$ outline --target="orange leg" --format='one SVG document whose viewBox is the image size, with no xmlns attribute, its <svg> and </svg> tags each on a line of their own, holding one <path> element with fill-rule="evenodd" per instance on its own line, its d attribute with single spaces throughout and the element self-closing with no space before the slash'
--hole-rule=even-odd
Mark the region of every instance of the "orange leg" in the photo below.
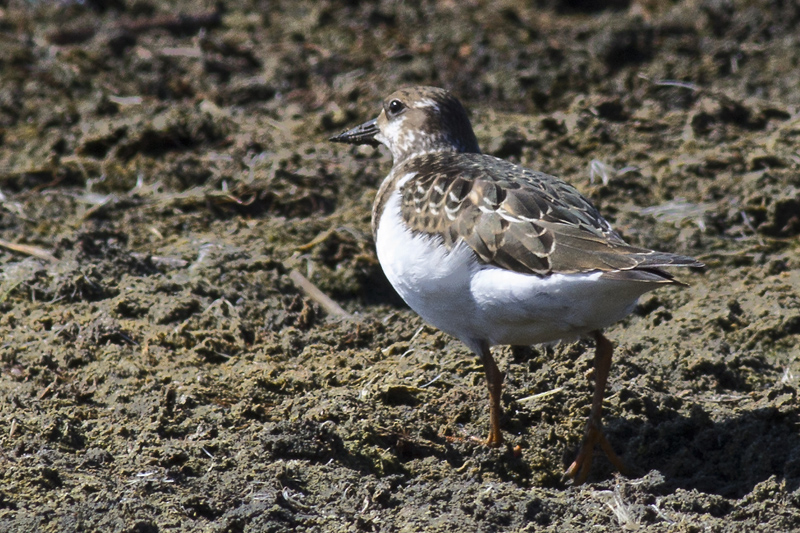
<svg viewBox="0 0 800 533">
<path fill-rule="evenodd" d="M 583 443 L 576 459 L 565 472 L 565 476 L 573 479 L 576 485 L 584 483 L 588 477 L 592 462 L 594 446 L 599 444 L 613 465 L 624 475 L 628 470 L 624 463 L 614 451 L 602 431 L 602 406 L 613 353 L 613 346 L 603 335 L 600 330 L 593 332 L 596 343 L 595 366 L 595 387 L 591 411 L 587 421 Z"/>
<path fill-rule="evenodd" d="M 486 377 L 489 392 L 490 432 L 485 444 L 491 447 L 499 447 L 503 442 L 503 436 L 500 429 L 501 399 L 503 376 L 499 370 L 491 354 L 490 348 L 485 341 L 481 341 L 477 351 L 482 361 Z"/>
</svg>

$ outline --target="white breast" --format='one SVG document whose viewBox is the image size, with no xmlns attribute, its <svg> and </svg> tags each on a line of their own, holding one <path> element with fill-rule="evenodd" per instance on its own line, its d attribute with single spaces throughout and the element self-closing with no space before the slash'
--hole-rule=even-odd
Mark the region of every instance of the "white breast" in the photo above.
<svg viewBox="0 0 800 533">
<path fill-rule="evenodd" d="M 444 248 L 441 238 L 412 232 L 403 222 L 400 209 L 400 194 L 395 191 L 387 202 L 378 226 L 376 247 L 379 260 L 389 281 L 408 305 L 426 321 L 473 347 L 476 340 L 486 340 L 491 345 L 504 344 L 527 345 L 573 338 L 597 329 L 601 329 L 621 319 L 630 312 L 641 294 L 653 288 L 652 284 L 601 279 L 601 272 L 581 274 L 556 274 L 544 277 L 519 273 L 481 264 L 467 244 L 461 241 L 451 250 Z"/>
<path fill-rule="evenodd" d="M 438 237 L 412 233 L 403 222 L 400 211 L 400 193 L 393 192 L 380 219 L 376 241 L 377 255 L 385 274 L 392 285 L 408 305 L 428 322 L 448 333 L 462 339 L 470 326 L 469 317 L 476 315 L 475 303 L 469 291 L 471 280 L 476 266 L 474 256 L 470 249 L 462 243 L 450 252 L 445 248 Z M 454 313 L 460 318 L 454 320 Z"/>
</svg>

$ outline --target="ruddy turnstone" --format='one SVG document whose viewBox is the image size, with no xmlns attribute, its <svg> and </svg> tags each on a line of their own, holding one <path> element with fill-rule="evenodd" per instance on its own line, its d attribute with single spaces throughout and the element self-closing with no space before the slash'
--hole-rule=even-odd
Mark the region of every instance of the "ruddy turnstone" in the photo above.
<svg viewBox="0 0 800 533">
<path fill-rule="evenodd" d="M 498 447 L 504 440 L 500 428 L 502 375 L 491 354 L 491 345 L 529 345 L 593 335 L 596 344 L 593 402 L 580 452 L 565 474 L 581 484 L 589 474 L 594 446 L 599 443 L 616 467 L 624 471 L 624 466 L 602 433 L 601 410 L 613 349 L 601 330 L 629 314 L 642 294 L 664 285 L 683 285 L 660 267 L 704 265 L 693 258 L 627 245 L 587 199 L 563 180 L 481 153 L 465 108 L 453 95 L 441 88 L 415 87 L 395 91 L 385 101 L 378 117 L 330 139 L 339 143 L 385 145 L 393 155 L 393 167 L 381 185 L 372 210 L 372 227 L 378 258 L 386 276 L 405 302 L 428 322 L 465 343 L 482 361 L 488 385 L 490 405 L 490 432 L 485 444 Z"/>
</svg>

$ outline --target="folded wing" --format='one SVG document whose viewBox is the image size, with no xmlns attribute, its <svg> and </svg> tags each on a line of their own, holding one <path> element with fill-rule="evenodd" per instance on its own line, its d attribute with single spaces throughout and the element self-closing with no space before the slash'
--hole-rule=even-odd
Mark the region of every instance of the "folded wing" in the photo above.
<svg viewBox="0 0 800 533">
<path fill-rule="evenodd" d="M 416 231 L 441 236 L 445 245 L 451 247 L 460 240 L 465 241 L 484 263 L 523 273 L 540 275 L 602 271 L 609 278 L 648 282 L 679 283 L 659 268 L 669 266 L 704 266 L 693 258 L 631 246 L 624 242 L 590 202 L 573 187 L 558 178 L 530 170 L 523 170 L 509 162 L 481 154 L 443 153 L 425 155 L 412 160 L 417 175 L 404 184 L 402 210 L 405 221 Z"/>
</svg>

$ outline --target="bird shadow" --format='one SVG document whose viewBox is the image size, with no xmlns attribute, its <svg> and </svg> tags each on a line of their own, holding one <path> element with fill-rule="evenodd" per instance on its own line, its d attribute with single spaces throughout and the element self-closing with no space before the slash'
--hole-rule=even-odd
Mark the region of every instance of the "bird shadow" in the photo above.
<svg viewBox="0 0 800 533">
<path fill-rule="evenodd" d="M 667 493 L 679 489 L 693 490 L 719 495 L 728 498 L 740 498 L 751 492 L 756 485 L 774 476 L 785 481 L 787 491 L 793 491 L 800 487 L 800 435 L 797 430 L 800 415 L 791 400 L 791 406 L 773 406 L 739 410 L 732 416 L 719 420 L 712 419 L 713 412 L 698 404 L 692 405 L 687 416 L 673 412 L 657 414 L 660 420 L 635 418 L 611 418 L 606 420 L 606 433 L 612 445 L 632 469 L 635 476 L 655 469 L 662 474 L 664 480 L 659 489 Z M 613 475 L 608 461 L 598 461 L 593 477 L 598 475 L 605 477 Z"/>
<path fill-rule="evenodd" d="M 666 494 L 678 489 L 695 490 L 728 498 L 740 498 L 752 492 L 755 486 L 774 476 L 783 481 L 787 492 L 800 488 L 800 406 L 797 401 L 797 389 L 790 384 L 778 384 L 770 390 L 755 394 L 750 392 L 743 380 L 724 366 L 710 369 L 721 389 L 732 393 L 713 396 L 702 394 L 694 402 L 691 395 L 653 394 L 634 388 L 621 387 L 615 392 L 617 409 L 609 405 L 603 421 L 605 433 L 613 448 L 628 466 L 632 477 L 640 477 L 656 469 L 664 480 L 658 484 L 658 490 Z M 598 447 L 589 481 L 600 482 L 612 478 L 617 472 Z M 514 348 L 511 361 L 518 364 L 532 364 L 537 368 L 548 353 L 530 349 Z M 542 416 L 521 408 L 513 419 L 505 421 L 522 433 L 529 422 Z M 562 461 L 565 468 L 576 457 L 577 445 L 564 449 Z M 552 406 L 539 408 L 544 412 L 556 409 Z M 556 416 L 557 409 L 549 414 Z"/>
</svg>

